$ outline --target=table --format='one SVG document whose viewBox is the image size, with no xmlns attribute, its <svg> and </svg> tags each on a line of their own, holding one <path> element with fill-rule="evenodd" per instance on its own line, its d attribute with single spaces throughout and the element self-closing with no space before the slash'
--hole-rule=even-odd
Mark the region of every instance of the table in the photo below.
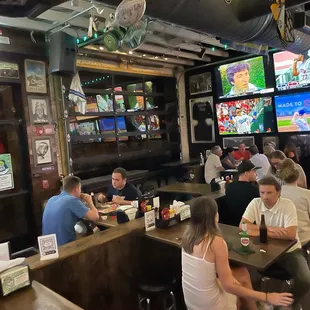
<svg viewBox="0 0 310 310">
<path fill-rule="evenodd" d="M 211 192 L 211 186 L 210 184 L 190 183 L 177 183 L 175 184 L 171 184 L 157 189 L 155 190 L 159 193 L 175 193 L 190 194 L 196 196 L 201 196 L 206 195 L 211 198 L 216 199 L 220 198 L 224 196 L 225 196 L 225 190 L 223 189 L 220 190 L 215 192 Z"/>
<path fill-rule="evenodd" d="M 94 222 L 97 226 L 102 226 L 108 228 L 114 227 L 118 225 L 117 221 L 116 216 L 110 216 L 108 215 L 106 220 L 103 220 L 102 217 L 104 217 L 100 215 L 100 219 L 99 220 Z"/>
<path fill-rule="evenodd" d="M 0 310 L 41 310 L 46 309 L 69 310 L 83 310 L 66 299 L 39 283 L 35 281 L 32 282 L 32 287 L 26 288 L 19 291 L 15 292 L 10 295 L 0 299 Z"/>
<path fill-rule="evenodd" d="M 243 256 L 237 253 L 233 249 L 229 250 L 229 260 L 232 262 L 254 268 L 259 271 L 263 271 L 271 265 L 290 248 L 296 243 L 296 239 L 292 241 L 288 240 L 281 240 L 269 239 L 267 244 L 260 244 L 258 238 L 250 238 L 250 246 L 256 253 L 247 256 Z M 173 246 L 181 247 L 182 236 L 188 223 L 188 220 L 173 227 L 166 229 L 155 229 L 145 233 L 146 237 L 169 244 Z M 236 248 L 241 246 L 240 242 L 239 229 L 238 227 L 231 226 L 223 224 L 219 224 L 224 239 L 231 247 Z M 260 252 L 260 248 L 266 251 L 266 253 Z"/>
</svg>

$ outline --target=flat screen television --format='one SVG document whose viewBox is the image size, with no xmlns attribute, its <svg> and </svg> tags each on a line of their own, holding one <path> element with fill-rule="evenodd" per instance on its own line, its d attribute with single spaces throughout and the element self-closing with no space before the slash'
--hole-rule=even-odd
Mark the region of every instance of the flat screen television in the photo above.
<svg viewBox="0 0 310 310">
<path fill-rule="evenodd" d="M 293 94 L 289 95 L 275 96 L 275 104 L 277 121 L 278 131 L 281 132 L 291 132 L 306 131 L 310 131 L 310 91 L 305 93 Z"/>
<path fill-rule="evenodd" d="M 107 117 L 99 119 L 99 128 L 102 134 L 103 133 L 114 133 L 115 131 L 115 118 L 113 117 Z M 120 133 L 127 132 L 127 130 L 125 118 L 124 116 L 119 116 L 116 121 L 117 123 L 118 132 Z M 110 138 L 104 138 L 104 141 L 107 142 L 115 141 L 116 139 L 112 137 L 108 137 Z M 120 137 L 119 140 L 128 140 L 128 137 Z"/>
<path fill-rule="evenodd" d="M 276 131 L 275 117 L 271 97 L 263 97 L 261 98 L 256 98 L 232 101 L 216 104 L 216 109 L 219 133 L 221 135 L 243 134 L 266 133 L 270 133 Z"/>
<path fill-rule="evenodd" d="M 310 86 L 310 49 L 307 53 L 298 55 L 287 51 L 280 52 L 273 54 L 274 63 L 274 67 L 276 82 L 276 86 L 279 91 L 285 90 L 296 89 Z"/>
<path fill-rule="evenodd" d="M 242 61 L 232 63 L 225 65 L 219 66 L 216 72 L 216 78 L 218 91 L 218 95 L 219 99 L 237 97 L 247 95 L 269 93 L 267 92 L 272 92 L 275 90 L 272 88 L 267 88 L 266 84 L 263 57 L 261 56 L 253 58 Z"/>
</svg>

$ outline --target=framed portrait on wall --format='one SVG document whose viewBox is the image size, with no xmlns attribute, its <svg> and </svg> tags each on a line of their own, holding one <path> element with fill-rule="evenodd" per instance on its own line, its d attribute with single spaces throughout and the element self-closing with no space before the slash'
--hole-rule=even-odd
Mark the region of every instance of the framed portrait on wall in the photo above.
<svg viewBox="0 0 310 310">
<path fill-rule="evenodd" d="M 51 119 L 50 111 L 49 106 L 49 101 L 48 97 L 40 96 L 28 96 L 28 106 L 30 119 L 30 123 L 33 125 L 42 124 L 46 124 L 50 123 Z"/>
<path fill-rule="evenodd" d="M 231 147 L 238 150 L 239 144 L 243 143 L 247 146 L 245 147 L 250 147 L 250 146 L 255 144 L 255 141 L 254 136 L 237 136 L 235 137 L 223 138 L 223 148 L 226 149 L 227 147 Z"/>
<path fill-rule="evenodd" d="M 52 141 L 51 137 L 41 137 L 39 138 L 33 138 L 32 141 L 33 152 L 34 164 L 36 166 L 52 164 L 54 162 L 53 158 Z"/>
<path fill-rule="evenodd" d="M 206 72 L 201 74 L 191 76 L 189 77 L 189 81 L 190 95 L 203 94 L 201 93 L 211 92 L 212 90 L 212 85 L 211 74 L 210 72 Z"/>
<path fill-rule="evenodd" d="M 193 99 L 189 100 L 190 117 L 191 133 L 191 139 L 192 143 L 213 143 L 215 140 L 214 117 L 214 112 L 213 97 L 205 97 Z"/>
<path fill-rule="evenodd" d="M 41 93 L 46 94 L 47 92 L 46 77 L 46 70 L 45 63 L 41 61 L 38 61 L 26 59 L 25 62 L 25 73 L 26 91 L 30 93 Z"/>
</svg>

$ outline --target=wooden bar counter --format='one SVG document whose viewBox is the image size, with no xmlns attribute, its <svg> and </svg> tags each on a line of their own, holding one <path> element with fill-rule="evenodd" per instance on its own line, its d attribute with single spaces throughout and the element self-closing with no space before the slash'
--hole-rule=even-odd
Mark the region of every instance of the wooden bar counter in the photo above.
<svg viewBox="0 0 310 310">
<path fill-rule="evenodd" d="M 83 310 L 83 309 L 75 305 L 67 300 L 36 281 L 33 281 L 32 286 L 15 292 L 8 296 L 0 298 L 0 310 L 41 310 L 45 309 L 70 310 Z"/>
</svg>

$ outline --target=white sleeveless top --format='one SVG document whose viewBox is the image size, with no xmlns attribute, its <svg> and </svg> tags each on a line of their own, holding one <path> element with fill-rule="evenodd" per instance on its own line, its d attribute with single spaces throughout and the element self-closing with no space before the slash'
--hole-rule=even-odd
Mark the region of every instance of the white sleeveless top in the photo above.
<svg viewBox="0 0 310 310">
<path fill-rule="evenodd" d="M 208 246 L 203 258 L 198 258 L 192 255 L 188 254 L 182 249 L 182 285 L 185 302 L 188 310 L 203 310 L 207 309 L 218 310 L 237 310 L 236 304 L 237 300 L 236 296 L 226 293 L 221 286 L 217 278 L 216 272 L 215 263 L 211 263 L 205 260 L 205 256 L 208 249 Z"/>
</svg>

